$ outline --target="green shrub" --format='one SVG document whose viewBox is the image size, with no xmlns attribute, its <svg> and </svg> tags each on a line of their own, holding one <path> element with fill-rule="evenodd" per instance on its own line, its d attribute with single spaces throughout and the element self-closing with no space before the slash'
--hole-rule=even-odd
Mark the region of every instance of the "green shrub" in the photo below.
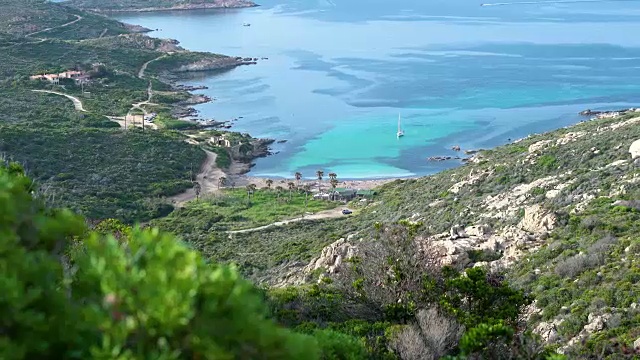
<svg viewBox="0 0 640 360">
<path fill-rule="evenodd" d="M 13 165 L 0 169 L 0 333 L 0 359 L 64 358 L 69 359 L 103 358 L 152 359 L 364 359 L 367 352 L 360 341 L 348 335 L 326 330 L 317 331 L 311 336 L 297 333 L 278 326 L 269 319 L 262 295 L 232 267 L 205 263 L 199 254 L 183 245 L 172 236 L 155 230 L 130 229 L 115 221 L 104 222 L 96 227 L 102 232 L 112 229 L 126 232 L 127 241 L 118 241 L 113 236 L 92 232 L 84 239 L 85 229 L 83 220 L 67 211 L 46 209 L 40 201 L 31 197 L 33 183 L 21 174 L 22 169 Z M 69 257 L 61 252 L 71 246 L 73 240 L 81 249 Z M 73 272 L 67 271 L 73 264 Z"/>
</svg>

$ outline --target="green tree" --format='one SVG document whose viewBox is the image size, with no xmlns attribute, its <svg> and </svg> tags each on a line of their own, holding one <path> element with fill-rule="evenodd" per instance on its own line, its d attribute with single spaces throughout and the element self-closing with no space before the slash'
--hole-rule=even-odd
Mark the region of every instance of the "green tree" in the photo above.
<svg viewBox="0 0 640 360">
<path fill-rule="evenodd" d="M 246 186 L 247 195 L 248 199 L 248 202 L 251 203 L 251 198 L 254 193 L 256 189 L 256 185 L 254 184 L 249 184 L 247 185 Z"/>
<path fill-rule="evenodd" d="M 316 171 L 316 173 L 318 181 L 318 188 L 320 192 L 321 190 L 321 183 L 324 175 L 324 171 L 320 170 Z"/>
<path fill-rule="evenodd" d="M 281 200 L 280 199 L 281 194 L 284 190 L 285 189 L 281 186 L 276 186 L 275 191 L 276 189 L 277 201 Z"/>
<path fill-rule="evenodd" d="M 480 267 L 467 269 L 463 275 L 452 269 L 445 269 L 444 295 L 441 297 L 440 304 L 460 321 L 464 325 L 469 328 L 482 323 L 494 323 L 502 321 L 515 328 L 518 316 L 523 308 L 532 301 L 521 291 L 511 288 L 501 275 L 488 272 Z"/>
<path fill-rule="evenodd" d="M 295 187 L 295 183 L 291 182 L 288 183 L 289 195 L 289 199 L 291 202 L 292 198 L 292 192 Z"/>
<path fill-rule="evenodd" d="M 218 187 L 219 190 L 220 188 L 221 187 L 225 186 L 225 185 L 227 181 L 227 178 L 223 176 L 219 178 L 217 183 Z"/>
<path fill-rule="evenodd" d="M 297 172 L 294 174 L 298 188 L 300 186 L 300 182 L 302 178 L 302 173 L 298 172 Z"/>
</svg>

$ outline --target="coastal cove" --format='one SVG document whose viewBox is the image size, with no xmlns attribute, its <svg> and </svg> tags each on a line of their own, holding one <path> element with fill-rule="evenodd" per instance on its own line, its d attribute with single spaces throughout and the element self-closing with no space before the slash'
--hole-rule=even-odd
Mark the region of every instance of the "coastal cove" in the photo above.
<svg viewBox="0 0 640 360">
<path fill-rule="evenodd" d="M 254 9 L 208 10 L 113 15 L 119 20 L 157 30 L 150 36 L 178 39 L 186 49 L 268 59 L 219 74 L 198 73 L 183 82 L 187 85 L 206 85 L 208 89 L 200 91 L 216 101 L 196 106 L 202 118 L 234 121 L 232 131 L 249 132 L 252 136 L 288 140 L 274 146 L 275 155 L 259 159 L 249 175 L 264 177 L 289 177 L 298 170 L 310 178 L 318 168 L 337 173 L 341 179 L 367 179 L 426 175 L 461 164 L 457 161 L 431 162 L 428 157 L 465 155 L 450 150 L 456 144 L 464 150 L 493 147 L 531 134 L 551 130 L 584 120 L 577 112 L 587 109 L 612 109 L 638 106 L 640 102 L 640 76 L 637 65 L 640 54 L 640 40 L 619 36 L 639 31 L 640 3 L 617 3 L 614 11 L 599 3 L 549 4 L 488 8 L 460 0 L 427 3 L 411 0 L 393 2 L 372 1 L 364 8 L 355 1 L 335 2 L 298 1 L 284 4 L 274 0 L 266 0 Z M 405 136 L 398 140 L 395 135 L 398 112 L 402 114 Z"/>
</svg>

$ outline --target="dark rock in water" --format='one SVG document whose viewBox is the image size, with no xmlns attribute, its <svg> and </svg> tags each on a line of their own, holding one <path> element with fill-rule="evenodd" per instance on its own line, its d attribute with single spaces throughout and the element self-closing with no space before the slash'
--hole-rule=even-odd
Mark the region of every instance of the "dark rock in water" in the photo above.
<svg viewBox="0 0 640 360">
<path fill-rule="evenodd" d="M 468 155 L 471 155 L 476 153 L 480 151 L 481 150 L 465 150 L 464 153 Z"/>
<path fill-rule="evenodd" d="M 451 148 L 451 149 L 455 151 L 461 151 L 461 149 L 459 145 L 456 145 Z"/>
<path fill-rule="evenodd" d="M 433 156 L 426 159 L 429 161 L 439 162 L 453 159 L 453 157 L 449 156 Z"/>
<path fill-rule="evenodd" d="M 277 143 L 282 144 L 282 143 L 286 143 L 288 141 L 286 140 L 281 140 L 277 141 Z"/>
<path fill-rule="evenodd" d="M 266 57 L 262 57 L 261 60 L 267 60 L 270 58 Z"/>
<path fill-rule="evenodd" d="M 587 109 L 578 113 L 580 114 L 578 115 L 585 116 L 590 116 L 597 115 L 603 113 L 600 111 L 592 111 L 591 109 Z"/>
</svg>

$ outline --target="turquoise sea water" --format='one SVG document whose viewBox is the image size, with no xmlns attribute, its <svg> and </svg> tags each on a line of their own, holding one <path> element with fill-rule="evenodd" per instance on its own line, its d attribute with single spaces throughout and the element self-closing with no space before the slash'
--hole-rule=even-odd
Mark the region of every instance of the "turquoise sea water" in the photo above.
<svg viewBox="0 0 640 360">
<path fill-rule="evenodd" d="M 580 121 L 579 110 L 640 106 L 640 36 L 640 2 L 631 1 L 518 5 L 482 7 L 479 2 L 464 0 L 264 0 L 258 8 L 249 9 L 128 14 L 119 16 L 121 20 L 155 29 L 154 36 L 178 39 L 185 48 L 248 57 L 269 57 L 257 65 L 241 67 L 221 74 L 201 74 L 185 83 L 207 85 L 210 89 L 202 91 L 217 101 L 197 107 L 202 117 L 223 120 L 241 117 L 233 128 L 257 136 L 289 140 L 274 147 L 278 154 L 259 160 L 251 173 L 256 176 L 289 177 L 297 170 L 310 177 L 319 169 L 337 173 L 341 179 L 426 175 L 460 163 L 455 161 L 436 163 L 426 161 L 429 156 L 456 155 L 449 149 L 456 144 L 464 149 L 489 148 L 535 132 L 546 131 Z M 406 137 L 396 139 L 397 114 L 401 112 Z"/>
</svg>

